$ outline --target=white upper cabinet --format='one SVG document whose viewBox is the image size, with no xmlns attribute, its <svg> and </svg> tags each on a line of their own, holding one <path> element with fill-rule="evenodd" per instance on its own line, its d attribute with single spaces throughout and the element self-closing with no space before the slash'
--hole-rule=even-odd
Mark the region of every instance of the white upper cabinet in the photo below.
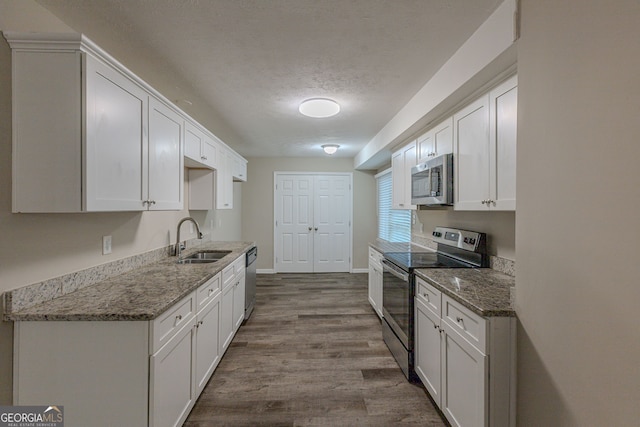
<svg viewBox="0 0 640 427">
<path fill-rule="evenodd" d="M 515 75 L 454 115 L 454 139 L 455 201 L 454 206 L 456 210 L 515 210 L 516 137 L 517 115 L 517 78 Z"/>
<path fill-rule="evenodd" d="M 137 77 L 87 39 L 78 34 L 36 34 L 4 33 L 12 48 L 13 77 L 13 212 L 139 211 L 149 209 L 182 209 L 183 119 L 176 111 L 159 101 L 161 97 Z"/>
<path fill-rule="evenodd" d="M 491 145 L 490 162 L 493 166 L 490 172 L 490 210 L 516 210 L 516 160 L 517 138 L 517 75 L 497 87 L 489 93 L 490 107 L 490 141 Z"/>
<path fill-rule="evenodd" d="M 233 166 L 232 175 L 234 181 L 247 182 L 247 160 L 243 158 L 238 155 L 233 155 Z"/>
<path fill-rule="evenodd" d="M 184 190 L 183 137 L 184 119 L 174 110 L 154 97 L 150 97 L 149 104 L 149 151 L 148 156 L 149 180 L 147 201 L 151 210 L 181 210 L 184 202 L 183 194 Z"/>
<path fill-rule="evenodd" d="M 392 209 L 414 209 L 417 207 L 411 204 L 411 168 L 416 165 L 416 144 L 415 141 L 393 153 L 392 158 Z"/>
<path fill-rule="evenodd" d="M 449 118 L 435 126 L 422 136 L 418 138 L 417 143 L 418 163 L 420 163 L 435 157 L 453 152 L 453 118 L 449 116 Z"/>
<path fill-rule="evenodd" d="M 186 121 L 185 126 L 185 166 L 193 168 L 202 168 L 215 169 L 218 167 L 217 162 L 217 158 L 219 150 L 219 146 L 207 132 L 202 130 L 196 125 L 190 121 Z"/>
<path fill-rule="evenodd" d="M 226 149 L 222 149 L 219 154 L 218 167 L 215 173 L 215 177 L 216 191 L 215 195 L 216 209 L 233 209 L 233 178 L 232 174 L 233 162 L 233 154 Z"/>
</svg>

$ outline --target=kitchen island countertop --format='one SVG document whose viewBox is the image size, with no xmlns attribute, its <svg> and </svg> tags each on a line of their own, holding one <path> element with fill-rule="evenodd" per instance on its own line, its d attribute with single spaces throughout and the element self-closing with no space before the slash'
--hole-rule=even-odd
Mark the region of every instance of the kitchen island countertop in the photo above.
<svg viewBox="0 0 640 427">
<path fill-rule="evenodd" d="M 246 253 L 256 243 L 250 242 L 207 242 L 195 248 L 184 251 L 184 256 L 199 251 L 232 251 L 217 262 L 206 264 L 178 264 L 175 257 L 169 257 L 159 262 L 146 265 L 56 298 L 18 311 L 5 313 L 5 320 L 18 321 L 138 321 L 153 320 L 172 306 Z"/>
</svg>

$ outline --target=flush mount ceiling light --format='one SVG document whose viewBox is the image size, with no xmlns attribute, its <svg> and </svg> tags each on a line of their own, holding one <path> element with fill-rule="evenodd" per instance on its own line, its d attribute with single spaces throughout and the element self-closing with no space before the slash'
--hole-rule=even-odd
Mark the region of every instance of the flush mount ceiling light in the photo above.
<svg viewBox="0 0 640 427">
<path fill-rule="evenodd" d="M 311 98 L 302 102 L 299 107 L 299 112 L 306 116 L 316 118 L 324 118 L 336 115 L 340 110 L 340 105 L 336 102 L 330 99 L 324 98 Z"/>
<path fill-rule="evenodd" d="M 321 146 L 325 153 L 329 155 L 331 155 L 337 152 L 337 151 L 340 146 L 336 144 L 325 144 Z"/>
</svg>

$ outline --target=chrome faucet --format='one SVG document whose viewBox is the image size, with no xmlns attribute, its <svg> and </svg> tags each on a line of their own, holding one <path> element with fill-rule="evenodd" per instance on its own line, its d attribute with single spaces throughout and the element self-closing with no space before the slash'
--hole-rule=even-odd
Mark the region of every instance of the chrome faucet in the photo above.
<svg viewBox="0 0 640 427">
<path fill-rule="evenodd" d="M 182 224 L 186 221 L 190 221 L 195 225 L 198 239 L 202 239 L 203 235 L 200 231 L 199 225 L 196 220 L 191 217 L 185 217 L 178 222 L 177 228 L 177 232 L 176 243 L 174 251 L 175 256 L 179 257 L 181 252 L 182 248 L 180 240 L 180 229 Z"/>
</svg>

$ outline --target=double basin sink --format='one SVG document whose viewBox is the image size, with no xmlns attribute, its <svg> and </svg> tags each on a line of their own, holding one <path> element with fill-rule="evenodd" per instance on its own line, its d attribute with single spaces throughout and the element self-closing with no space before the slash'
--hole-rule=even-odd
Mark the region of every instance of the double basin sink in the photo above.
<svg viewBox="0 0 640 427">
<path fill-rule="evenodd" d="M 216 262 L 233 251 L 199 251 L 189 256 L 182 258 L 177 261 L 178 264 L 204 264 Z"/>
</svg>

